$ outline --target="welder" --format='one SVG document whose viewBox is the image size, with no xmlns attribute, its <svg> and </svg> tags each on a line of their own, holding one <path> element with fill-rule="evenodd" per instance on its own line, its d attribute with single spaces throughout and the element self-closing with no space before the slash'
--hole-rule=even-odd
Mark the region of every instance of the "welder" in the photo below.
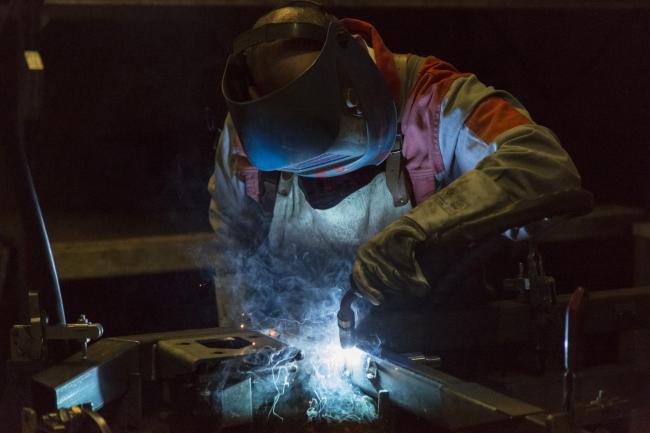
<svg viewBox="0 0 650 433">
<path fill-rule="evenodd" d="M 435 288 L 415 254 L 423 248 L 437 248 L 449 230 L 464 226 L 470 239 L 472 228 L 507 219 L 558 191 L 579 189 L 581 180 L 570 157 L 550 130 L 535 123 L 524 107 L 510 94 L 482 84 L 474 74 L 460 72 L 450 64 L 435 57 L 391 53 L 372 24 L 355 19 L 337 19 L 317 4 L 300 0 L 275 9 L 258 19 L 253 28 L 236 38 L 222 78 L 222 90 L 229 111 L 217 148 L 215 170 L 208 186 L 212 196 L 210 211 L 211 224 L 224 243 L 224 249 L 254 249 L 263 244 L 277 252 L 314 248 L 353 260 L 352 273 L 358 292 L 375 306 L 425 298 Z M 229 324 L 228 294 L 219 294 L 221 324 Z"/>
</svg>

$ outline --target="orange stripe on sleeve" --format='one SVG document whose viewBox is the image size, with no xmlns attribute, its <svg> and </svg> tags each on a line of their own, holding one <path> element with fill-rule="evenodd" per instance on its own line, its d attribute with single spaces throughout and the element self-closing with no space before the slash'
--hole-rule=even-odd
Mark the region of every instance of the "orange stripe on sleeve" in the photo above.
<svg viewBox="0 0 650 433">
<path fill-rule="evenodd" d="M 473 111 L 465 121 L 465 125 L 478 137 L 487 144 L 492 143 L 497 136 L 510 129 L 517 126 L 532 123 L 525 115 L 518 111 L 502 98 L 495 96 L 491 96 L 482 101 Z"/>
</svg>

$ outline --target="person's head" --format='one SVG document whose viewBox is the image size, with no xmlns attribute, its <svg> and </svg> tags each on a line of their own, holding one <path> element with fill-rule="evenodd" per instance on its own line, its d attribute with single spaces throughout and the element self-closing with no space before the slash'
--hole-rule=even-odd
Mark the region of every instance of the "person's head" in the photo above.
<svg viewBox="0 0 650 433">
<path fill-rule="evenodd" d="M 365 47 L 355 41 L 338 20 L 315 3 L 300 0 L 275 9 L 258 19 L 252 29 L 239 36 L 234 43 L 234 53 L 229 57 L 222 83 L 222 89 L 230 112 L 248 157 L 255 166 L 262 170 L 284 170 L 307 176 L 330 176 L 346 173 L 367 165 L 380 163 L 391 150 L 396 132 L 395 106 L 385 81 L 369 56 Z"/>
<path fill-rule="evenodd" d="M 246 61 L 250 73 L 252 97 L 258 97 L 269 93 L 285 86 L 298 77 L 311 66 L 318 57 L 323 44 L 321 41 L 304 38 L 287 38 L 257 44 L 245 51 Z M 258 29 L 269 25 L 283 23 L 307 23 L 326 28 L 337 19 L 312 2 L 293 2 L 293 3 L 273 10 L 259 18 L 254 25 L 252 29 Z"/>
</svg>

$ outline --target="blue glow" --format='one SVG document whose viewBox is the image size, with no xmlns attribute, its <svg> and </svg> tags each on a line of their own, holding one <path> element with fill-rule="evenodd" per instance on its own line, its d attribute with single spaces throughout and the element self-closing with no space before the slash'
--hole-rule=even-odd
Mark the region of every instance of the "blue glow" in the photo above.
<svg viewBox="0 0 650 433">
<path fill-rule="evenodd" d="M 248 257 L 238 263 L 243 268 L 239 276 L 243 283 L 232 289 L 242 301 L 241 310 L 246 316 L 247 328 L 260 329 L 302 352 L 303 360 L 287 362 L 279 358 L 267 361 L 272 371 L 271 375 L 256 377 L 257 386 L 263 386 L 262 381 L 268 380 L 268 389 L 274 396 L 268 416 L 282 420 L 295 414 L 290 411 L 299 406 L 309 422 L 346 422 L 367 423 L 376 419 L 377 413 L 374 401 L 351 383 L 349 371 L 363 365 L 365 354 L 357 348 L 345 349 L 340 346 L 336 316 L 342 294 L 347 287 L 352 260 L 343 260 L 339 257 L 326 259 L 321 256 L 301 254 L 280 257 L 274 250 L 271 254 Z M 240 314 L 236 313 L 237 321 L 241 320 Z M 245 290 L 245 296 L 236 291 Z"/>
</svg>

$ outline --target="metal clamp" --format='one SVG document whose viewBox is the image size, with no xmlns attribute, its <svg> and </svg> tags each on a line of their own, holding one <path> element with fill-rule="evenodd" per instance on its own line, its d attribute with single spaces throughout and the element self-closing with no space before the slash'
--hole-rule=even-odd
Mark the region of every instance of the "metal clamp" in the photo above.
<svg viewBox="0 0 650 433">
<path fill-rule="evenodd" d="M 529 305 L 533 324 L 533 337 L 536 354 L 536 359 L 534 370 L 536 374 L 542 373 L 546 367 L 546 361 L 552 324 L 556 319 L 554 315 L 554 306 L 557 301 L 555 278 L 545 274 L 542 258 L 535 243 L 530 241 L 527 259 L 527 270 L 521 262 L 519 265 L 519 273 L 516 278 L 504 280 L 504 290 L 517 293 L 518 300 Z"/>
<path fill-rule="evenodd" d="M 90 322 L 82 313 L 76 323 L 49 326 L 46 318 L 41 316 L 38 292 L 29 292 L 28 296 L 30 315 L 30 324 L 26 325 L 22 324 L 14 325 L 11 331 L 11 359 L 15 361 L 30 361 L 43 359 L 45 352 L 45 341 L 54 340 L 79 341 L 82 345 L 84 359 L 87 354 L 88 343 L 99 338 L 104 334 L 102 324 Z"/>
</svg>

